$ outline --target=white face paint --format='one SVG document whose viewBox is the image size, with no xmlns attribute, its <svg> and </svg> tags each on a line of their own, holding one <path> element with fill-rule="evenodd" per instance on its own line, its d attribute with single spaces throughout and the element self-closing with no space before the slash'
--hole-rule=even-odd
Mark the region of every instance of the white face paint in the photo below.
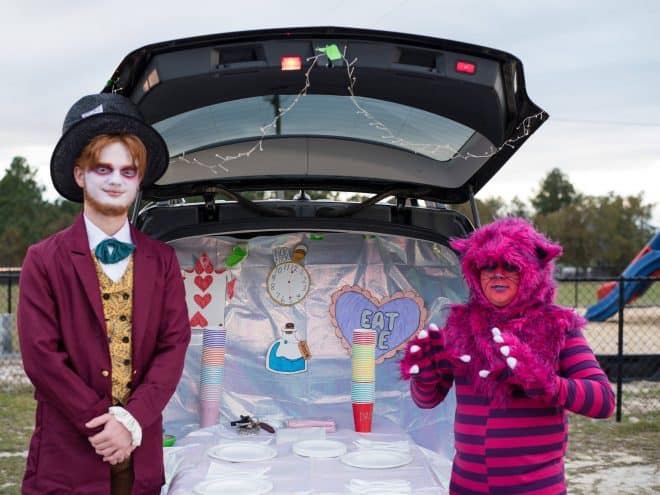
<svg viewBox="0 0 660 495">
<path fill-rule="evenodd" d="M 125 214 L 135 198 L 140 185 L 140 178 L 132 157 L 126 145 L 120 142 L 113 142 L 102 149 L 99 155 L 98 162 L 82 173 L 84 184 L 86 206 L 96 209 L 101 213 L 110 214 Z"/>
</svg>

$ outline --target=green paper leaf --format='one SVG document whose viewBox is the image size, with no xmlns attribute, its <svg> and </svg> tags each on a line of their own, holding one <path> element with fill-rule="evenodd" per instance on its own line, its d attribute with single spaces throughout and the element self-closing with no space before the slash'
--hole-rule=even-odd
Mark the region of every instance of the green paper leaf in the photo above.
<svg viewBox="0 0 660 495">
<path fill-rule="evenodd" d="M 317 48 L 317 51 L 325 53 L 329 60 L 334 61 L 339 60 L 343 58 L 342 54 L 336 44 L 331 44 L 321 48 Z"/>
<path fill-rule="evenodd" d="M 235 266 L 247 257 L 247 251 L 239 246 L 235 246 L 225 262 L 225 265 L 230 268 Z"/>
<path fill-rule="evenodd" d="M 321 234 L 310 234 L 310 240 L 323 240 L 324 238 L 325 237 Z"/>
</svg>

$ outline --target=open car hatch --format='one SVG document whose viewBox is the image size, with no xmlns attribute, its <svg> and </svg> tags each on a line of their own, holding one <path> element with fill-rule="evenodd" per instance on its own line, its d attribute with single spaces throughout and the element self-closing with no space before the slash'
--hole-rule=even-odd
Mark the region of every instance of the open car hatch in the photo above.
<svg viewBox="0 0 660 495">
<path fill-rule="evenodd" d="M 103 91 L 118 91 L 131 98 L 168 143 L 171 161 L 167 172 L 157 183 L 143 191 L 143 200 L 162 200 L 202 194 L 214 186 L 230 192 L 283 189 L 351 191 L 373 193 L 404 190 L 406 197 L 445 203 L 463 203 L 480 190 L 548 116 L 527 97 L 521 61 L 506 52 L 478 46 L 422 36 L 349 28 L 320 27 L 261 30 L 190 38 L 148 45 L 127 55 Z"/>
</svg>

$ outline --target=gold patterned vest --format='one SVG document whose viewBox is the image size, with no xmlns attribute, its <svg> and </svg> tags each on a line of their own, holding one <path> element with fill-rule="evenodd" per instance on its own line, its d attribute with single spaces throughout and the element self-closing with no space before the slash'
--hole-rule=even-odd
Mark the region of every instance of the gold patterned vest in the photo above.
<svg viewBox="0 0 660 495">
<path fill-rule="evenodd" d="M 105 274 L 100 263 L 92 252 L 100 287 L 112 366 L 112 388 L 113 404 L 125 405 L 131 392 L 132 384 L 132 304 L 133 282 L 133 258 L 132 254 L 129 263 L 123 275 L 119 281 L 115 282 Z"/>
</svg>

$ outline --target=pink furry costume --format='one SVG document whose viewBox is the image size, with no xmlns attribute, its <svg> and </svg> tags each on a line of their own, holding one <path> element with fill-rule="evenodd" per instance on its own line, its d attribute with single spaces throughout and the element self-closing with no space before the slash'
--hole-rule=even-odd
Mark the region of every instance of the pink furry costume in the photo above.
<svg viewBox="0 0 660 495">
<path fill-rule="evenodd" d="M 553 259 L 561 254 L 561 247 L 534 230 L 526 220 L 509 218 L 497 221 L 473 232 L 469 238 L 453 240 L 450 245 L 460 253 L 463 272 L 470 290 L 470 300 L 467 304 L 453 306 L 443 331 L 432 324 L 410 342 L 401 364 L 402 378 L 410 379 L 411 396 L 420 408 L 432 408 L 443 400 L 454 382 L 456 386 L 455 449 L 450 489 L 451 495 L 498 494 L 557 495 L 566 493 L 563 463 L 568 430 L 565 410 L 596 418 L 607 418 L 614 412 L 614 397 L 611 387 L 581 332 L 586 322 L 572 311 L 554 304 Z M 508 304 L 498 308 L 485 297 L 480 281 L 481 271 L 499 264 L 513 267 L 520 278 L 517 292 Z"/>
</svg>

